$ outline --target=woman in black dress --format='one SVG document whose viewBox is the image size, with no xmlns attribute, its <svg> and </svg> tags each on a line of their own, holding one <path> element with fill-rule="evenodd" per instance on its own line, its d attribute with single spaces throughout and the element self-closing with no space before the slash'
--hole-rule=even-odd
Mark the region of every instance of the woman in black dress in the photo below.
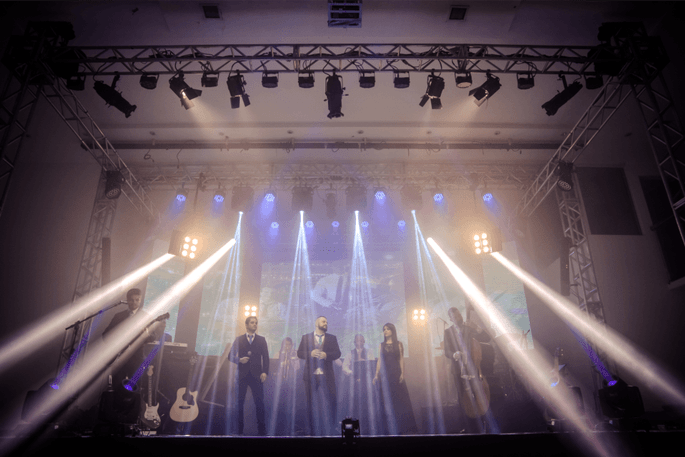
<svg viewBox="0 0 685 457">
<path fill-rule="evenodd" d="M 379 356 L 376 366 L 376 373 L 372 383 L 379 387 L 379 396 L 381 407 L 381 415 L 385 433 L 393 435 L 417 433 L 417 429 L 409 394 L 404 378 L 404 351 L 402 343 L 398 341 L 396 329 L 392 323 L 386 323 L 383 327 L 384 342 L 380 344 Z"/>
</svg>

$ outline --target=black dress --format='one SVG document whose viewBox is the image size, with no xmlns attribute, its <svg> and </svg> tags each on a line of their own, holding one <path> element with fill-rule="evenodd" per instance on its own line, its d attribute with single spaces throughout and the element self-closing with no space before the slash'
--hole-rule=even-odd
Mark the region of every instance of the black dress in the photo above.
<svg viewBox="0 0 685 457">
<path fill-rule="evenodd" d="M 381 416 L 384 433 L 393 435 L 417 433 L 417 428 L 406 382 L 400 382 L 400 351 L 391 344 L 381 344 L 380 357 L 380 369 L 379 396 L 381 408 Z"/>
</svg>

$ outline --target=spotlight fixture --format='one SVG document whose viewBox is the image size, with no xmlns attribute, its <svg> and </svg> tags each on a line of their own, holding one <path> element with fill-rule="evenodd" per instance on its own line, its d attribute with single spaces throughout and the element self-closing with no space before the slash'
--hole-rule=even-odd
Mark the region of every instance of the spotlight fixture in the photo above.
<svg viewBox="0 0 685 457">
<path fill-rule="evenodd" d="M 215 193 L 213 198 L 216 203 L 223 203 L 225 199 L 225 191 L 220 188 L 218 188 Z"/>
<path fill-rule="evenodd" d="M 177 230 L 172 232 L 169 249 L 168 253 L 178 256 L 180 256 L 186 259 L 192 260 L 196 260 L 202 248 L 201 239 L 193 234 L 184 234 Z"/>
<path fill-rule="evenodd" d="M 333 75 L 326 77 L 326 89 L 325 94 L 327 97 L 329 114 L 327 116 L 329 119 L 341 117 L 345 115 L 341 112 L 342 106 L 342 97 L 345 89 L 342 85 L 342 76 L 336 75 L 334 70 Z"/>
<path fill-rule="evenodd" d="M 114 77 L 111 86 L 108 85 L 100 81 L 95 80 L 94 88 L 97 93 L 108 105 L 113 106 L 123 113 L 127 119 L 136 108 L 136 105 L 131 105 L 128 101 L 124 99 L 120 92 L 116 90 L 116 84 L 121 76 L 117 73 Z"/>
<path fill-rule="evenodd" d="M 243 77 L 238 70 L 236 74 L 228 77 L 227 82 L 228 89 L 230 93 L 231 99 L 231 108 L 235 109 L 240 107 L 240 98 L 242 98 L 244 106 L 246 107 L 250 105 L 249 96 L 245 92 L 245 87 L 246 83 Z"/>
<path fill-rule="evenodd" d="M 279 223 L 275 221 L 271 223 L 270 227 L 273 229 L 278 229 L 279 227 Z"/>
<path fill-rule="evenodd" d="M 434 194 L 433 199 L 435 203 L 442 203 L 444 199 L 444 195 L 441 191 L 437 190 L 436 190 Z"/>
<path fill-rule="evenodd" d="M 124 178 L 120 171 L 116 170 L 112 171 L 107 171 L 106 174 L 105 197 L 109 199 L 116 199 L 120 196 L 122 191 L 121 186 L 124 181 Z"/>
<path fill-rule="evenodd" d="M 598 390 L 598 394 L 602 413 L 607 417 L 613 419 L 636 417 L 644 415 L 644 405 L 638 386 L 630 386 L 624 381 L 616 376 L 612 376 L 612 381 L 603 380 L 603 388 Z"/>
<path fill-rule="evenodd" d="M 404 228 L 406 226 L 406 222 L 403 220 L 398 221 L 398 224 L 397 224 L 399 228 Z"/>
<path fill-rule="evenodd" d="M 142 74 L 140 80 L 140 86 L 148 90 L 153 90 L 156 88 L 159 77 L 159 74 Z"/>
<path fill-rule="evenodd" d="M 292 211 L 311 211 L 313 204 L 313 195 L 314 191 L 313 188 L 304 186 L 300 186 L 292 188 Z"/>
<path fill-rule="evenodd" d="M 243 187 L 233 187 L 232 191 L 231 208 L 234 210 L 246 212 L 250 210 L 253 204 L 254 193 L 254 189 L 250 187 L 245 186 Z"/>
<path fill-rule="evenodd" d="M 471 86 L 472 84 L 472 77 L 470 72 L 456 72 L 455 75 L 455 82 L 457 87 L 460 88 L 467 88 Z"/>
<path fill-rule="evenodd" d="M 474 101 L 477 106 L 481 106 L 484 102 L 493 96 L 501 87 L 500 79 L 488 72 L 486 74 L 486 81 L 482 85 L 475 89 L 469 90 L 469 96 L 473 95 L 475 99 Z"/>
<path fill-rule="evenodd" d="M 81 91 L 85 90 L 85 83 L 86 77 L 84 76 L 75 75 L 66 79 L 66 87 L 73 91 Z"/>
<path fill-rule="evenodd" d="M 557 186 L 563 191 L 570 192 L 573 188 L 573 179 L 572 181 L 573 164 L 568 162 L 560 161 L 557 167 L 556 173 L 559 175 L 559 179 L 557 181 Z"/>
<path fill-rule="evenodd" d="M 590 76 L 585 75 L 585 87 L 589 90 L 595 90 L 601 88 L 603 85 L 603 79 L 602 75 Z"/>
<path fill-rule="evenodd" d="M 247 317 L 253 316 L 256 317 L 258 313 L 258 307 L 253 305 L 245 305 L 244 308 L 244 315 Z"/>
<path fill-rule="evenodd" d="M 410 79 L 409 72 L 403 71 L 394 71 L 394 77 L 393 82 L 395 89 L 402 89 L 410 87 Z"/>
<path fill-rule="evenodd" d="M 209 72 L 205 71 L 201 78 L 201 87 L 217 87 L 219 79 L 219 72 Z"/>
<path fill-rule="evenodd" d="M 439 76 L 435 76 L 432 71 L 431 73 L 427 78 L 427 87 L 426 92 L 422 98 L 419 105 L 423 107 L 430 98 L 431 104 L 432 109 L 441 109 L 442 107 L 440 99 L 441 94 L 445 86 L 444 79 Z"/>
<path fill-rule="evenodd" d="M 170 88 L 179 98 L 183 107 L 187 110 L 193 107 L 194 105 L 191 100 L 200 96 L 202 91 L 191 88 L 184 80 L 184 73 L 181 71 L 172 77 L 169 81 Z"/>
<path fill-rule="evenodd" d="M 314 86 L 314 76 L 312 72 L 300 72 L 298 75 L 298 84 L 300 88 L 313 88 Z"/>
<path fill-rule="evenodd" d="M 331 224 L 334 229 L 337 229 L 340 225 L 339 221 L 333 221 L 332 224 Z"/>
<path fill-rule="evenodd" d="M 269 72 L 265 71 L 262 75 L 262 86 L 265 88 L 277 88 L 279 80 L 279 72 Z"/>
<path fill-rule="evenodd" d="M 483 194 L 483 199 L 485 202 L 489 202 L 492 201 L 493 197 L 492 193 L 488 192 Z"/>
<path fill-rule="evenodd" d="M 522 73 L 517 73 L 517 81 L 518 89 L 525 90 L 530 89 L 534 87 L 534 77 L 535 75 L 531 72 L 526 72 Z"/>
<path fill-rule="evenodd" d="M 313 221 L 310 220 L 306 222 L 305 225 L 306 228 L 310 229 L 314 227 L 314 225 Z"/>
<path fill-rule="evenodd" d="M 422 204 L 421 187 L 416 185 L 404 185 L 400 191 L 402 203 L 405 209 L 415 210 L 419 210 L 422 208 Z"/>
<path fill-rule="evenodd" d="M 387 196 L 385 189 L 381 187 L 378 187 L 374 189 L 374 196 L 376 200 L 380 202 L 385 200 Z"/>
<path fill-rule="evenodd" d="M 347 211 L 351 212 L 358 211 L 362 211 L 366 209 L 367 205 L 366 192 L 366 188 L 362 186 L 354 185 L 347 188 L 345 192 L 346 198 Z"/>
<path fill-rule="evenodd" d="M 336 214 L 336 195 L 332 192 L 328 192 L 324 201 L 326 209 L 326 214 L 328 218 L 335 218 Z"/>
<path fill-rule="evenodd" d="M 426 322 L 427 318 L 427 313 L 425 309 L 414 309 L 413 312 L 412 317 L 412 321 L 416 324 L 423 324 Z"/>
<path fill-rule="evenodd" d="M 185 202 L 186 200 L 188 195 L 188 191 L 185 189 L 183 188 L 179 190 L 176 195 L 176 200 L 180 202 Z"/>
<path fill-rule="evenodd" d="M 375 85 L 375 73 L 372 71 L 360 71 L 359 82 L 360 88 L 373 88 Z"/>
<path fill-rule="evenodd" d="M 495 227 L 486 230 L 480 231 L 473 235 L 473 245 L 476 254 L 490 254 L 494 252 L 498 252 L 502 250 L 502 245 L 501 232 Z"/>
<path fill-rule="evenodd" d="M 356 437 L 360 435 L 360 423 L 358 419 L 347 417 L 341 423 L 341 431 L 342 437 L 347 444 L 352 444 Z"/>
<path fill-rule="evenodd" d="M 270 189 L 266 191 L 264 195 L 264 199 L 268 202 L 272 202 L 275 201 L 276 197 L 276 191 L 271 189 Z"/>
<path fill-rule="evenodd" d="M 560 74 L 558 78 L 562 80 L 564 86 L 564 90 L 556 95 L 550 100 L 544 104 L 542 106 L 548 116 L 555 115 L 560 107 L 566 103 L 578 93 L 583 87 L 579 81 L 575 81 L 571 84 L 567 86 L 565 76 Z"/>
</svg>

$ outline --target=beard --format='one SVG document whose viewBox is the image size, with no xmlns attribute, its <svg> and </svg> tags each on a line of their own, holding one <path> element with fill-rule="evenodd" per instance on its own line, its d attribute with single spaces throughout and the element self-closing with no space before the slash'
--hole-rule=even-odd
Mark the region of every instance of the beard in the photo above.
<svg viewBox="0 0 685 457">
<path fill-rule="evenodd" d="M 328 332 L 327 331 L 327 326 L 318 326 L 318 329 L 324 333 Z"/>
</svg>

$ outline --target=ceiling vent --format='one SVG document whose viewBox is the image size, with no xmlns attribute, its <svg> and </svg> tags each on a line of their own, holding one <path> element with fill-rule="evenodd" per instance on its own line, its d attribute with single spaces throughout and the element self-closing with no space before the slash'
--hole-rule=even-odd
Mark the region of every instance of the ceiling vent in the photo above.
<svg viewBox="0 0 685 457">
<path fill-rule="evenodd" d="M 202 5 L 203 10 L 205 18 L 210 19 L 220 19 L 221 17 L 220 11 L 218 5 Z"/>
<path fill-rule="evenodd" d="M 468 7 L 466 6 L 452 6 L 450 11 L 449 20 L 464 20 L 465 18 L 466 12 Z"/>
<path fill-rule="evenodd" d="M 362 0 L 328 0 L 328 27 L 342 27 L 346 28 L 351 27 L 360 28 L 362 20 Z"/>
</svg>

